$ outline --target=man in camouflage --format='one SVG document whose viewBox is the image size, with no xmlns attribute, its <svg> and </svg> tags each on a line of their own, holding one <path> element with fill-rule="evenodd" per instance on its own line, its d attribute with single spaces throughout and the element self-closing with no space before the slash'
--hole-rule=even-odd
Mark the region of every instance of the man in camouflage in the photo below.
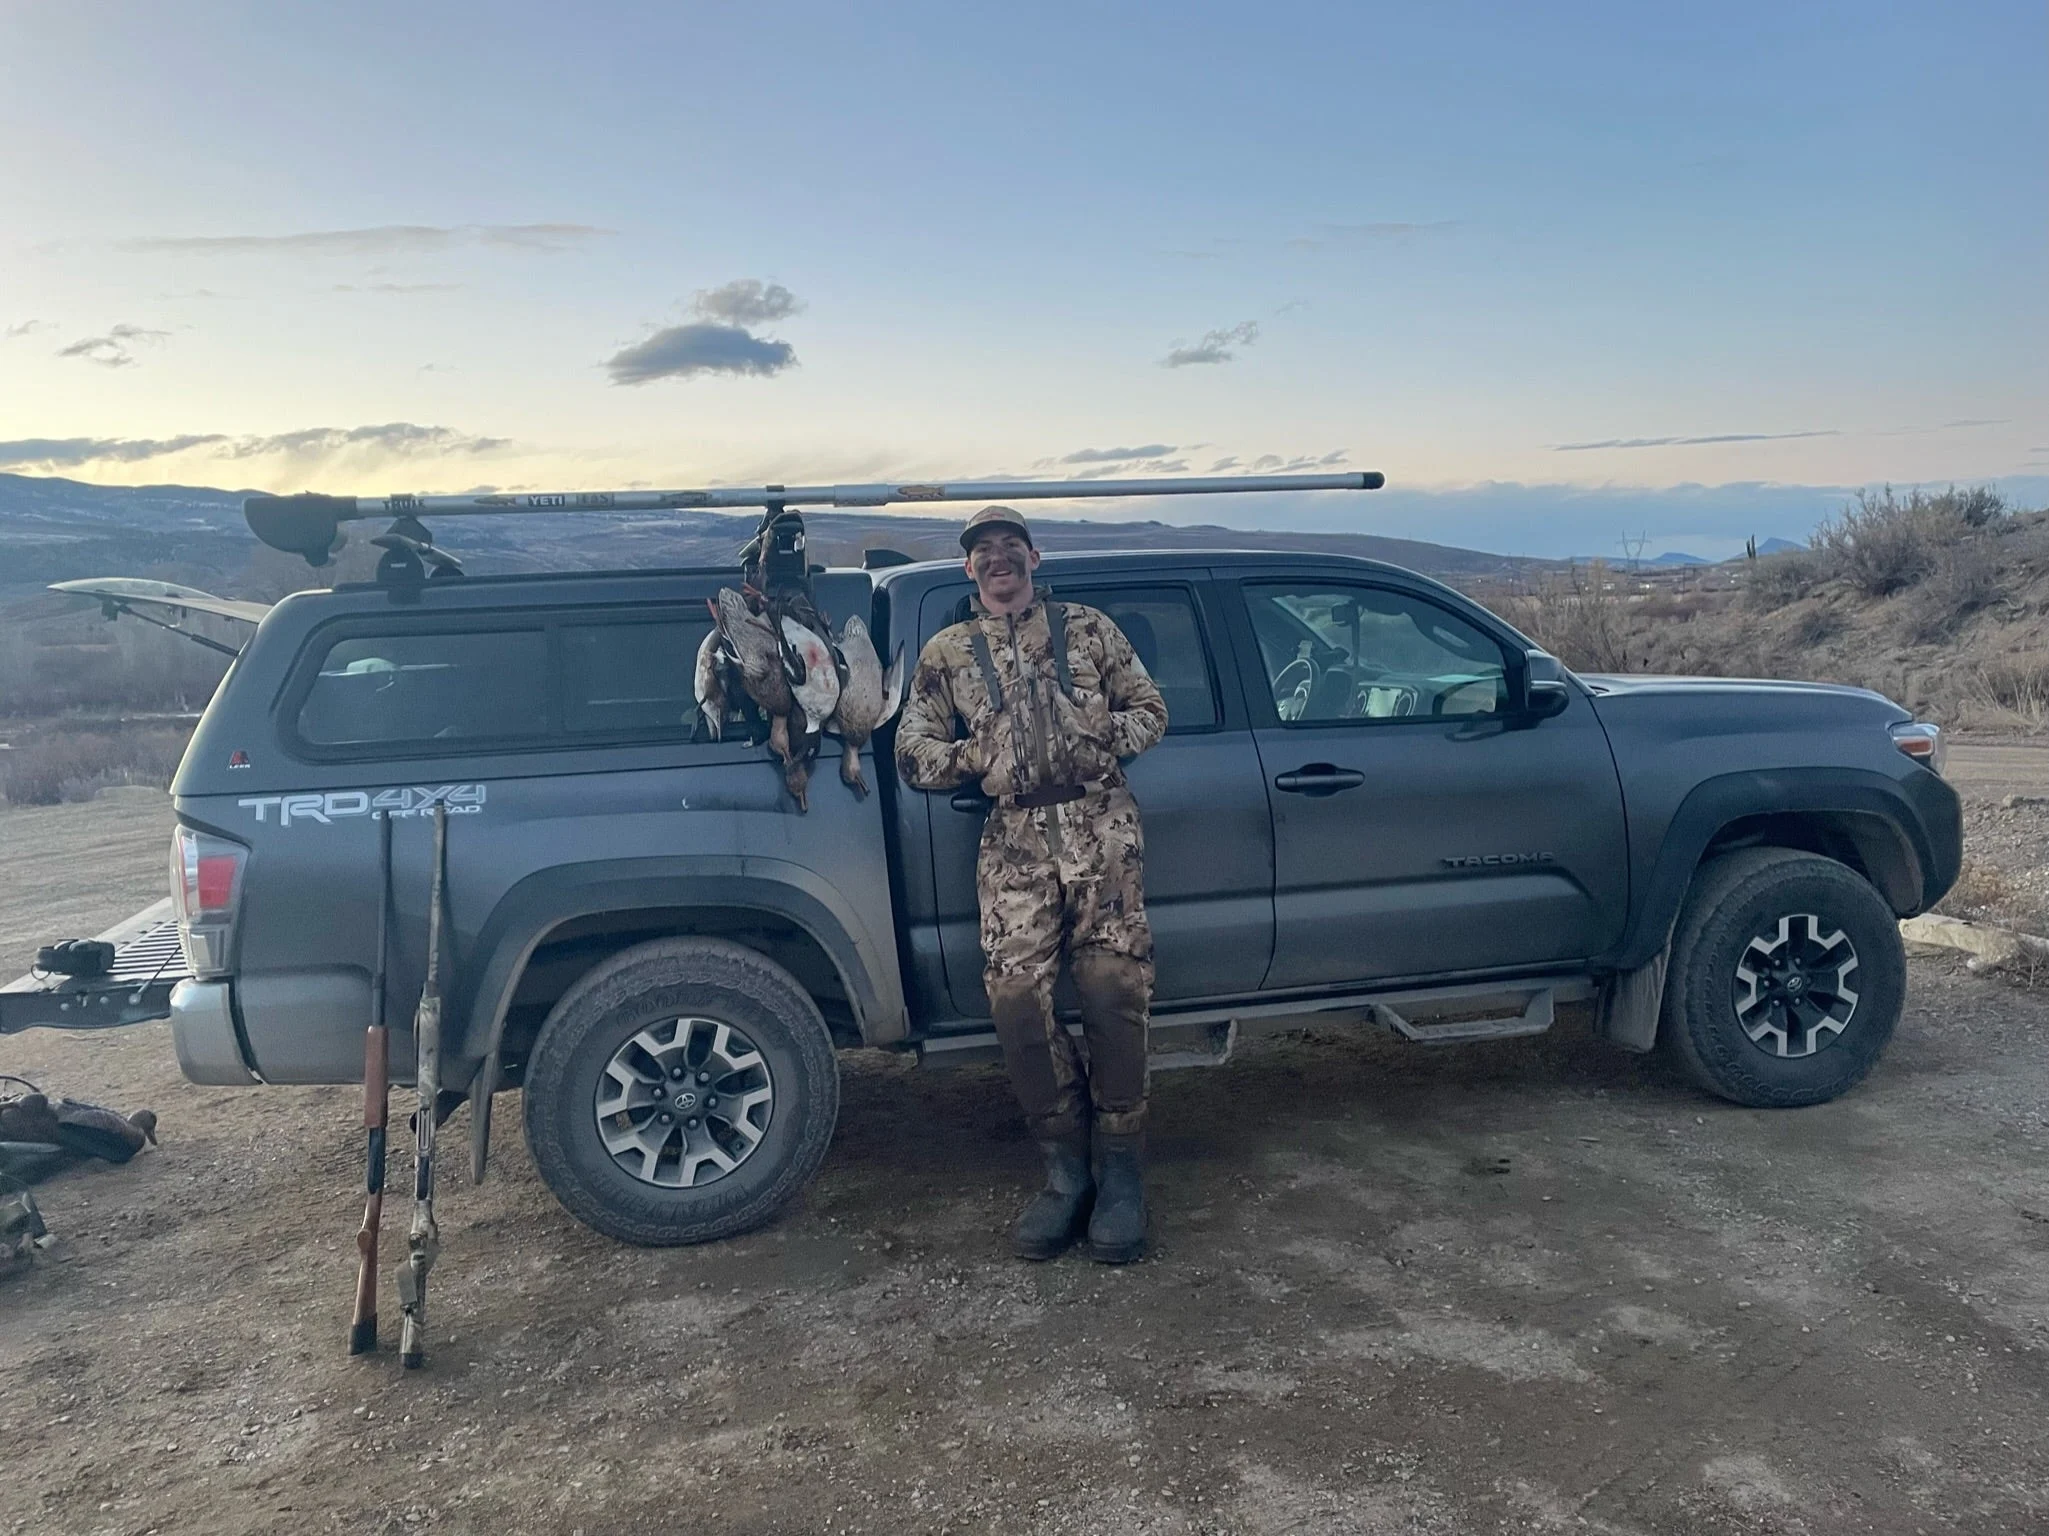
<svg viewBox="0 0 2049 1536">
<path fill-rule="evenodd" d="M 1050 1259 L 1086 1231 L 1091 1256 L 1110 1263 L 1142 1257 L 1146 1236 L 1141 1140 L 1147 1101 L 1147 1020 L 1153 977 L 1151 936 L 1143 904 L 1143 830 L 1120 764 L 1155 745 L 1167 729 L 1166 704 L 1127 639 L 1106 614 L 1051 599 L 1031 581 L 1040 559 L 1024 521 L 1010 508 L 989 506 L 970 519 L 960 539 L 978 592 L 974 616 L 935 635 L 921 655 L 896 739 L 898 773 L 916 788 L 939 791 L 975 781 L 992 802 L 977 865 L 985 987 L 1012 1083 L 1047 1161 L 1047 1183 L 1013 1229 L 1013 1247 L 1022 1258 Z M 1051 993 L 1064 951 L 1080 998 L 1088 1058 L 1053 1016 Z"/>
</svg>

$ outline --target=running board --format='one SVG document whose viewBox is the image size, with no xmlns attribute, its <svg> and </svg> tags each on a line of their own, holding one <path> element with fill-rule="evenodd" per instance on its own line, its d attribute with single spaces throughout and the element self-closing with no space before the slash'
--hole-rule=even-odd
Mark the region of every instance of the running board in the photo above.
<svg viewBox="0 0 2049 1536">
<path fill-rule="evenodd" d="M 1549 988 L 1529 993 L 1519 1012 L 1477 1012 L 1470 1003 L 1462 1006 L 1454 1000 L 1436 1000 L 1438 1007 L 1455 1009 L 1460 1016 L 1435 1020 L 1410 1018 L 1390 1004 L 1380 1001 L 1371 1006 L 1375 1016 L 1399 1035 L 1415 1043 L 1433 1045 L 1511 1038 L 1545 1033 L 1552 1027 L 1555 1017 L 1554 992 Z M 1511 998 L 1506 1001 L 1512 1008 L 1515 1000 Z"/>
<path fill-rule="evenodd" d="M 1240 1040 L 1253 1033 L 1326 1024 L 1379 1022 L 1413 1043 L 1450 1044 L 1541 1034 L 1553 1027 L 1556 1004 L 1589 1000 L 1594 994 L 1593 982 L 1583 974 L 1556 974 L 1515 981 L 1493 981 L 1361 995 L 1356 994 L 1256 1003 L 1156 1017 L 1151 1027 L 1153 1069 L 1222 1065 L 1232 1057 Z M 981 1029 L 928 1037 L 914 1044 L 920 1066 L 978 1065 L 1002 1060 L 995 1033 Z M 1071 1035 L 1083 1034 L 1078 1021 L 1062 1020 Z"/>
<path fill-rule="evenodd" d="M 1153 1024 L 1149 1032 L 1149 1066 L 1154 1071 L 1225 1065 L 1233 1056 L 1239 1039 L 1238 1021 L 1230 1019 L 1187 1022 L 1164 1021 Z M 998 1037 L 989 1030 L 933 1038 L 917 1043 L 918 1064 L 924 1068 L 988 1064 L 1002 1061 Z M 1079 1022 L 1066 1022 L 1064 1027 L 1079 1040 L 1085 1035 Z"/>
</svg>

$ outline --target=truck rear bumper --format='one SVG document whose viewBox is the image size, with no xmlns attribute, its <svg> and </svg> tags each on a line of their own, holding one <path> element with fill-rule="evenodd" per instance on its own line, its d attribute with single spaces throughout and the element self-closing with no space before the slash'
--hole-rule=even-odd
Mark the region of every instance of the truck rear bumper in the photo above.
<svg viewBox="0 0 2049 1536">
<path fill-rule="evenodd" d="M 249 1066 L 235 1015 L 231 983 L 203 982 L 188 979 L 179 983 L 170 994 L 169 1005 L 176 1054 L 184 1076 L 193 1083 L 212 1086 L 250 1086 L 262 1081 Z"/>
</svg>

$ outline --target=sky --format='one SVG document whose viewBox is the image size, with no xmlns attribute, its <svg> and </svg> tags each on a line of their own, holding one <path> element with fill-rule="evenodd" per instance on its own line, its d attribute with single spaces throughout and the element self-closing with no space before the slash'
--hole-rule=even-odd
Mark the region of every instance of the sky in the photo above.
<svg viewBox="0 0 2049 1536">
<path fill-rule="evenodd" d="M 1862 486 L 1995 482 L 2034 505 L 2049 498 L 2049 15 L 2038 1 L 1529 5 L 1318 3 L 1135 5 L 791 4 L 50 4 L 0 0 L 0 470 L 118 483 L 181 483 L 349 494 L 1345 468 L 1383 470 L 1390 489 L 1369 495 L 1070 503 L 1073 513 L 1388 533 L 1524 554 L 1617 554 L 1626 540 L 1727 555 L 1748 535 L 1800 537 Z"/>
</svg>

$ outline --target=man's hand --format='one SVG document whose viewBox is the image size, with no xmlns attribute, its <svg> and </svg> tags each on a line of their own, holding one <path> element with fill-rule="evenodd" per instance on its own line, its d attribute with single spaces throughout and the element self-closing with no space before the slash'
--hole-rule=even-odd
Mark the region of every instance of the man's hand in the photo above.
<svg viewBox="0 0 2049 1536">
<path fill-rule="evenodd" d="M 994 799 L 1019 792 L 1011 736 L 1011 723 L 1007 715 L 991 712 L 986 714 L 975 731 L 962 746 L 961 765 L 967 779 L 979 782 L 984 793 Z"/>
</svg>

